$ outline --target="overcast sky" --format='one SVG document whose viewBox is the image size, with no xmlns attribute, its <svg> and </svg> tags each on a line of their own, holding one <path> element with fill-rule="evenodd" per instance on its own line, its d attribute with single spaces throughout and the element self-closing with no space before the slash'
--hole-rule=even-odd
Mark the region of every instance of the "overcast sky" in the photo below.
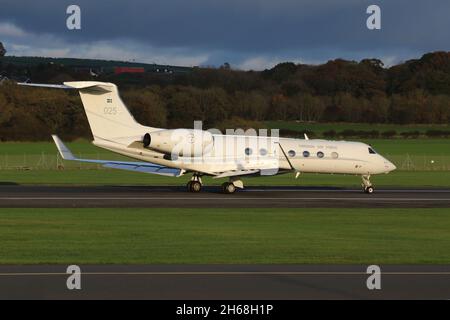
<svg viewBox="0 0 450 320">
<path fill-rule="evenodd" d="M 228 61 L 234 68 L 262 70 L 284 61 L 293 61 L 299 63 L 322 63 L 330 59 L 341 58 L 359 60 L 363 58 L 379 58 L 389 65 L 420 56 L 426 52 L 441 50 L 450 51 L 450 0 L 226 0 L 70 0 L 41 0 L 37 1 L 13 0 L 0 0 L 0 41 L 4 43 L 9 55 L 30 55 L 37 56 L 95 58 L 192 66 L 197 65 L 220 65 Z M 380 5 L 382 12 L 382 30 L 371 31 L 366 28 L 366 9 L 371 4 Z M 81 30 L 69 31 L 66 27 L 66 8 L 71 4 L 80 5 L 82 13 Z"/>
</svg>

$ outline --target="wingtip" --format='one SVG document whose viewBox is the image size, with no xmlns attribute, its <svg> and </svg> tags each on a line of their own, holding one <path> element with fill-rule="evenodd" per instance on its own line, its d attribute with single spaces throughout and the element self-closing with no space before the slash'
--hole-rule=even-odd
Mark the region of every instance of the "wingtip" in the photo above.
<svg viewBox="0 0 450 320">
<path fill-rule="evenodd" d="M 53 134 L 52 137 L 59 152 L 61 156 L 64 160 L 75 160 L 75 158 L 69 149 L 68 149 L 57 135 Z"/>
</svg>

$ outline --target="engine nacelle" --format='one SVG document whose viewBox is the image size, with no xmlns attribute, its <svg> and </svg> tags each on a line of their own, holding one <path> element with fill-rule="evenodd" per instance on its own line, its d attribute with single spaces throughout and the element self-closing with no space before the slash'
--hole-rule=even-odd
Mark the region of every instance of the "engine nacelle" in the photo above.
<svg viewBox="0 0 450 320">
<path fill-rule="evenodd" d="M 213 146 L 213 137 L 211 133 L 206 131 L 193 129 L 174 129 L 172 130 L 161 130 L 150 133 L 146 133 L 143 138 L 144 147 L 167 154 L 170 154 L 175 156 L 196 157 L 204 155 L 210 152 Z"/>
</svg>

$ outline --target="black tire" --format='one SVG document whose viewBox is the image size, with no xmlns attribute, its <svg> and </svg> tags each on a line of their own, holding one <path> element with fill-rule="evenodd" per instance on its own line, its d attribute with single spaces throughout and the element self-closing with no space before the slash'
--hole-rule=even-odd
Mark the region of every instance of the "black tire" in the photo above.
<svg viewBox="0 0 450 320">
<path fill-rule="evenodd" d="M 366 192 L 364 193 L 370 194 L 374 193 L 374 188 L 371 186 L 367 187 L 365 187 L 364 191 Z"/>
<path fill-rule="evenodd" d="M 226 189 L 228 182 L 224 182 L 221 186 L 222 188 L 222 192 L 225 193 L 226 193 Z"/>
<path fill-rule="evenodd" d="M 197 193 L 201 191 L 202 186 L 200 182 L 196 181 L 191 181 L 191 188 L 190 186 L 191 192 Z"/>
<path fill-rule="evenodd" d="M 223 189 L 224 193 L 229 194 L 233 194 L 236 190 L 236 188 L 233 183 L 224 183 L 223 185 Z"/>
<path fill-rule="evenodd" d="M 186 186 L 187 187 L 187 191 L 190 192 L 192 192 L 192 181 L 189 181 Z"/>
</svg>

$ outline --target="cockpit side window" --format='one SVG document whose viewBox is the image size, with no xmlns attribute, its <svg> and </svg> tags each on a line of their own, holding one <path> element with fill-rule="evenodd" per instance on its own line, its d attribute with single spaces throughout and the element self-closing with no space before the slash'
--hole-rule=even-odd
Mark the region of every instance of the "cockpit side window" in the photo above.
<svg viewBox="0 0 450 320">
<path fill-rule="evenodd" d="M 373 148 L 370 147 L 368 148 L 369 154 L 376 154 L 375 150 Z"/>
</svg>

